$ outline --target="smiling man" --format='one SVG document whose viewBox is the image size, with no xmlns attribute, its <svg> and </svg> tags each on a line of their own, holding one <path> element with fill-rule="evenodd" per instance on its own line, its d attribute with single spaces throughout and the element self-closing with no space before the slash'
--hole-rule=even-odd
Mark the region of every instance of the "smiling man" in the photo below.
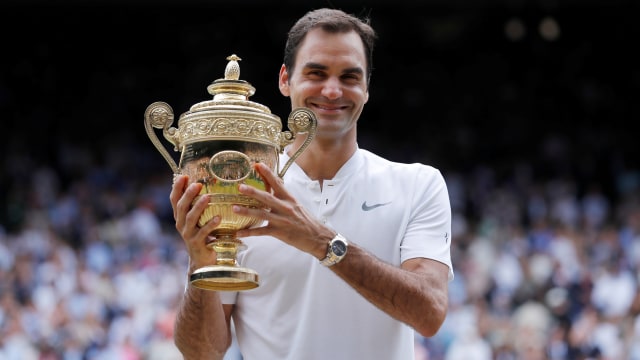
<svg viewBox="0 0 640 360">
<path fill-rule="evenodd" d="M 357 123 L 368 99 L 375 33 L 367 21 L 334 9 L 317 9 L 306 14 L 290 29 L 279 76 L 279 87 L 282 94 L 290 98 L 292 108 L 307 107 L 316 114 L 318 122 L 314 139 L 281 180 L 265 166 L 257 163 L 256 168 L 272 191 L 267 192 L 240 185 L 241 192 L 265 204 L 270 211 L 240 207 L 233 208 L 237 214 L 263 218 L 265 226 L 241 231 L 237 234 L 249 247 L 239 255 L 239 262 L 261 274 L 261 285 L 256 289 L 237 292 L 217 292 L 188 286 L 179 307 L 175 335 L 176 344 L 186 359 L 222 359 L 232 340 L 231 324 L 232 318 L 243 359 L 414 359 L 414 331 L 429 338 L 437 332 L 446 317 L 448 283 L 453 277 L 450 252 L 451 212 L 446 184 L 440 172 L 430 165 L 394 163 L 357 146 Z M 208 202 L 206 196 L 193 203 L 202 185 L 181 176 L 176 178 L 170 196 L 176 223 L 190 257 L 190 271 L 215 262 L 215 256 L 206 246 L 207 237 L 220 223 L 217 216 L 200 228 L 197 223 Z M 282 155 L 281 163 L 285 163 L 305 139 L 300 136 Z"/>
</svg>

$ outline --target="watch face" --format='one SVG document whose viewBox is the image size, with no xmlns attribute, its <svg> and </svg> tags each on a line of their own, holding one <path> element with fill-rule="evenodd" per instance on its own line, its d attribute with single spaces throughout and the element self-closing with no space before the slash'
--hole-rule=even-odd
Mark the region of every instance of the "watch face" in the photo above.
<svg viewBox="0 0 640 360">
<path fill-rule="evenodd" d="M 346 251 L 346 245 L 344 242 L 340 241 L 334 241 L 331 246 L 332 246 L 332 251 L 335 255 L 340 256 L 344 255 Z"/>
</svg>

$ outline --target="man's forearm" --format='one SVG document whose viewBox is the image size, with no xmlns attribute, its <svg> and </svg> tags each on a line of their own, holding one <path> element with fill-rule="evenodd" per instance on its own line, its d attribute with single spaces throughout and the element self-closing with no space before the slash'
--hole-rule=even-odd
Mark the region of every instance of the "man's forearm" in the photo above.
<svg viewBox="0 0 640 360">
<path fill-rule="evenodd" d="M 189 286 L 184 294 L 177 311 L 174 335 L 174 341 L 186 360 L 195 359 L 222 359 L 231 343 L 231 333 L 220 298 L 216 292 L 199 289 Z"/>
<path fill-rule="evenodd" d="M 398 268 L 385 264 L 363 249 L 351 243 L 348 255 L 344 260 L 333 267 L 334 271 L 357 291 L 373 304 L 391 316 L 406 323 L 424 336 L 433 336 L 441 326 L 447 311 L 447 268 L 436 265 L 438 270 L 429 266 L 418 269 L 418 262 L 412 270 Z"/>
</svg>

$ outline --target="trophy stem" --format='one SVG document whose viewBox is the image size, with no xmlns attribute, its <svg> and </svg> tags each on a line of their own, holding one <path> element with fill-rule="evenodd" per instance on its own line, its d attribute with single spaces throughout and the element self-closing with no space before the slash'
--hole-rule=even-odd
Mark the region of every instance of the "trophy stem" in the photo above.
<svg viewBox="0 0 640 360">
<path fill-rule="evenodd" d="M 190 283 L 195 287 L 206 290 L 221 291 L 238 291 L 252 289 L 258 287 L 258 274 L 253 270 L 248 268 L 240 267 L 236 260 L 238 251 L 247 247 L 237 238 L 232 234 L 218 234 L 216 239 L 209 243 L 208 247 L 215 251 L 217 260 L 215 265 L 205 266 L 194 271 L 190 276 Z"/>
<path fill-rule="evenodd" d="M 238 251 L 245 249 L 246 247 L 240 240 L 236 238 L 231 235 L 218 235 L 216 239 L 207 245 L 216 252 L 217 264 L 220 265 L 237 266 L 237 262 L 236 259 Z"/>
</svg>

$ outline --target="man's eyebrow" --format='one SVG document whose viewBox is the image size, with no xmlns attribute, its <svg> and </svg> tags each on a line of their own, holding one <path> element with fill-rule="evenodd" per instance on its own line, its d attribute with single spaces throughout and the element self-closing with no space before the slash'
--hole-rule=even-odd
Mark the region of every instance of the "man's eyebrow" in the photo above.
<svg viewBox="0 0 640 360">
<path fill-rule="evenodd" d="M 324 70 L 328 69 L 328 66 L 313 62 L 309 62 L 304 65 L 304 68 L 315 69 L 320 70 Z M 343 74 L 357 74 L 362 75 L 364 74 L 364 70 L 360 67 L 353 67 L 351 68 L 347 68 L 342 71 Z"/>
<path fill-rule="evenodd" d="M 304 68 L 316 69 L 321 70 L 326 70 L 328 67 L 319 63 L 309 62 L 304 65 Z"/>
</svg>

